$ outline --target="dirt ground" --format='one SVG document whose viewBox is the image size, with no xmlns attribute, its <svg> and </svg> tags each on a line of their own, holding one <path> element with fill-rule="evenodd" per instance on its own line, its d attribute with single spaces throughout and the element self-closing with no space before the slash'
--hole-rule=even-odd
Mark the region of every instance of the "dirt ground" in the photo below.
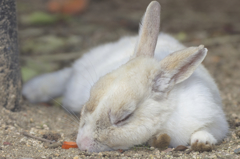
<svg viewBox="0 0 240 159">
<path fill-rule="evenodd" d="M 187 46 L 204 44 L 209 51 L 204 63 L 214 78 L 219 87 L 223 101 L 223 107 L 230 125 L 230 130 L 228 135 L 223 142 L 216 146 L 214 150 L 210 152 L 192 152 L 188 149 L 184 151 L 173 151 L 169 149 L 162 151 L 144 146 L 138 146 L 124 152 L 116 151 L 97 153 L 82 152 L 76 148 L 66 150 L 58 146 L 51 149 L 47 143 L 23 135 L 22 132 L 26 132 L 34 136 L 41 137 L 45 136 L 52 137 L 48 134 L 54 134 L 59 143 L 63 141 L 75 141 L 78 125 L 78 118 L 66 112 L 61 108 L 59 100 L 54 101 L 50 104 L 31 104 L 26 101 L 22 101 L 22 108 L 20 112 L 13 112 L 3 109 L 0 110 L 0 159 L 9 158 L 109 158 L 226 158 L 240 158 L 240 152 L 236 152 L 240 147 L 240 52 L 240 0 L 234 0 L 229 1 L 221 0 L 214 0 L 210 1 L 206 0 L 159 0 L 162 6 L 161 15 L 161 30 L 170 34 L 175 37 Z M 46 9 L 47 0 L 17 0 L 18 17 L 19 27 L 19 47 L 21 54 L 21 61 L 23 80 L 25 81 L 34 76 L 40 74 L 53 71 L 68 66 L 90 48 L 106 42 L 115 41 L 123 36 L 137 34 L 139 22 L 150 0 L 91 0 L 87 9 L 84 13 L 73 16 L 62 16 L 52 17 L 46 21 L 35 17 L 37 12 L 46 13 L 52 16 Z"/>
</svg>

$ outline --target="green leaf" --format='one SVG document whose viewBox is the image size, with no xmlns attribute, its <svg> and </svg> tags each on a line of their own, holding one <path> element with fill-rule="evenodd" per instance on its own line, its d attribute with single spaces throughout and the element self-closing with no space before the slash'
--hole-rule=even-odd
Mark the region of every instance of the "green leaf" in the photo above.
<svg viewBox="0 0 240 159">
<path fill-rule="evenodd" d="M 38 11 L 36 12 L 35 12 L 29 15 L 23 15 L 21 18 L 21 22 L 24 24 L 41 25 L 52 24 L 59 20 L 59 16 L 50 14 L 43 12 Z"/>
</svg>

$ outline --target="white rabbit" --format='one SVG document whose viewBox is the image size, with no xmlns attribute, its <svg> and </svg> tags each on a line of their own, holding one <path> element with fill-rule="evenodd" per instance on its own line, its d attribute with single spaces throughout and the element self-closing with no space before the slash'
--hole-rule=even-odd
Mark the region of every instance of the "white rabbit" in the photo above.
<svg viewBox="0 0 240 159">
<path fill-rule="evenodd" d="M 202 46 L 186 48 L 170 36 L 162 33 L 158 36 L 160 23 L 160 6 L 158 2 L 154 1 L 149 4 L 144 16 L 142 25 L 139 32 L 139 38 L 135 37 L 126 37 L 121 39 L 117 42 L 100 46 L 92 50 L 74 63 L 73 68 L 67 68 L 53 73 L 47 74 L 34 78 L 24 85 L 23 90 L 23 95 L 32 102 L 40 102 L 49 100 L 54 97 L 63 95 L 63 105 L 74 111 L 81 111 L 80 124 L 79 130 L 76 142 L 81 150 L 87 150 L 93 152 L 121 149 L 127 149 L 135 145 L 149 142 L 150 144 L 162 134 L 168 134 L 171 139 L 170 146 L 175 147 L 179 145 L 186 145 L 190 144 L 194 150 L 202 151 L 211 149 L 213 145 L 221 141 L 226 135 L 228 131 L 228 127 L 222 107 L 221 100 L 217 86 L 207 71 L 201 64 L 207 53 L 207 49 Z M 137 43 L 134 51 L 134 43 Z"/>
</svg>

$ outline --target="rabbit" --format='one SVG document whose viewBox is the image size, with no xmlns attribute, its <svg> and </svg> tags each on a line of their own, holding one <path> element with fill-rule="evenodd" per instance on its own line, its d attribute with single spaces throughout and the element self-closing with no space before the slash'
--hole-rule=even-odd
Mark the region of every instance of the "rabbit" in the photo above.
<svg viewBox="0 0 240 159">
<path fill-rule="evenodd" d="M 44 102 L 58 96 L 63 96 L 63 106 L 73 111 L 80 112 L 80 124 L 76 141 L 80 150 L 86 150 L 90 152 L 94 152 L 107 151 L 121 149 L 125 150 L 130 148 L 135 145 L 147 143 L 151 146 L 156 146 L 156 143 L 161 135 L 166 134 L 171 138 L 169 147 L 176 147 L 179 145 L 191 145 L 192 149 L 198 151 L 207 151 L 213 149 L 214 145 L 222 141 L 228 132 L 228 125 L 222 107 L 221 97 L 218 89 L 212 77 L 201 63 L 204 59 L 208 50 L 203 45 L 187 48 L 181 44 L 171 36 L 163 33 L 159 34 L 160 22 L 160 4 L 156 1 L 152 1 L 147 8 L 142 20 L 138 37 L 125 37 L 114 43 L 110 43 L 94 48 L 74 63 L 72 67 L 55 72 L 47 74 L 34 78 L 25 84 L 22 91 L 23 95 L 31 102 Z"/>
</svg>

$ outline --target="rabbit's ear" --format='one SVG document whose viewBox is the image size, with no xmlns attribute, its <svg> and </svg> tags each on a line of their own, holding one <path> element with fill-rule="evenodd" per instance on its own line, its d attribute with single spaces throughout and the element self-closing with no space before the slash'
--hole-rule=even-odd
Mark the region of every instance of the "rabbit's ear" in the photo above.
<svg viewBox="0 0 240 159">
<path fill-rule="evenodd" d="M 137 43 L 135 47 L 134 53 L 134 57 L 141 56 L 141 55 L 153 57 L 158 37 L 160 24 L 160 4 L 156 1 L 152 1 L 148 6 L 145 14 L 142 21 L 142 27 L 140 24 L 139 37 L 139 38 Z"/>
<path fill-rule="evenodd" d="M 167 92 L 172 89 L 173 86 L 185 80 L 190 77 L 195 70 L 201 63 L 205 57 L 207 53 L 208 50 L 202 45 L 198 46 L 200 47 L 190 47 L 173 53 L 169 55 L 160 62 L 160 69 L 159 73 L 155 76 L 153 89 L 156 91 L 165 92 Z"/>
</svg>

